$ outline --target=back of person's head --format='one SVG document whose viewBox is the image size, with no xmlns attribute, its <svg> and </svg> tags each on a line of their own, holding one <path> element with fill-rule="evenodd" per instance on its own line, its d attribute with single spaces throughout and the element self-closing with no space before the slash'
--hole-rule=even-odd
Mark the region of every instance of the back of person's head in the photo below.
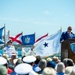
<svg viewBox="0 0 75 75">
<path fill-rule="evenodd" d="M 0 65 L 2 65 L 6 67 L 7 69 L 8 65 L 8 62 L 6 58 L 2 57 L 0 57 Z"/>
<path fill-rule="evenodd" d="M 35 64 L 38 64 L 41 59 L 41 57 L 40 56 L 36 56 L 36 59 Z"/>
<path fill-rule="evenodd" d="M 75 75 L 75 65 L 74 65 L 71 73 L 69 74 L 71 75 Z"/>
<path fill-rule="evenodd" d="M 44 69 L 42 73 L 42 75 L 56 75 L 56 71 L 52 68 L 51 67 L 48 67 L 44 68 Z"/>
<path fill-rule="evenodd" d="M 61 62 L 57 64 L 56 69 L 57 72 L 65 72 L 65 67 L 64 63 Z"/>
<path fill-rule="evenodd" d="M 7 70 L 5 66 L 0 65 L 0 75 L 7 75 Z"/>
<path fill-rule="evenodd" d="M 47 63 L 45 59 L 41 59 L 38 65 L 39 65 L 39 66 L 42 70 L 46 67 Z"/>
<path fill-rule="evenodd" d="M 21 60 L 23 61 L 21 62 L 24 62 L 23 59 L 24 58 L 27 56 L 22 56 Z"/>
<path fill-rule="evenodd" d="M 8 59 L 8 54 L 3 54 L 2 56 L 6 59 Z"/>
<path fill-rule="evenodd" d="M 53 60 L 55 63 L 59 63 L 60 61 L 58 57 L 56 55 L 55 57 L 54 55 Z"/>
<path fill-rule="evenodd" d="M 0 65 L 3 65 L 7 63 L 7 59 L 3 58 L 5 57 L 0 57 Z"/>
<path fill-rule="evenodd" d="M 75 72 L 73 70 L 70 75 L 75 75 Z"/>
<path fill-rule="evenodd" d="M 17 66 L 17 65 L 22 63 L 22 60 L 20 59 L 15 60 L 17 59 L 14 60 L 15 66 Z"/>
<path fill-rule="evenodd" d="M 54 61 L 51 61 L 47 62 L 47 67 L 50 67 L 55 68 L 56 67 L 56 63 Z"/>
<path fill-rule="evenodd" d="M 73 66 L 69 66 L 65 68 L 65 75 L 70 75 L 71 71 L 72 73 Z"/>
<path fill-rule="evenodd" d="M 66 68 L 67 66 L 67 62 L 68 58 L 64 58 L 63 61 L 63 62 L 65 66 Z"/>
<path fill-rule="evenodd" d="M 52 61 L 52 58 L 48 57 L 46 60 L 47 62 Z"/>
<path fill-rule="evenodd" d="M 23 57 L 23 62 L 27 63 L 31 63 L 36 61 L 36 57 L 32 55 L 27 56 Z"/>
<path fill-rule="evenodd" d="M 24 63 L 20 63 L 22 64 L 19 64 L 14 68 L 14 72 L 15 71 L 17 75 L 25 75 L 29 74 L 32 70 L 32 66 L 28 64 Z"/>
<path fill-rule="evenodd" d="M 74 66 L 74 64 L 73 60 L 69 58 L 67 61 L 67 66 Z"/>
<path fill-rule="evenodd" d="M 16 59 L 17 57 L 17 56 L 16 52 L 12 52 L 11 55 L 11 59 Z"/>
</svg>

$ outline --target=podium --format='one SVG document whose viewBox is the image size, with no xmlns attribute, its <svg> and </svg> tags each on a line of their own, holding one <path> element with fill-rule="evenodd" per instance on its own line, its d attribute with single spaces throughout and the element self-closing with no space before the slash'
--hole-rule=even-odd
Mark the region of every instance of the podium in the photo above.
<svg viewBox="0 0 75 75">
<path fill-rule="evenodd" d="M 61 60 L 62 62 L 64 58 L 71 58 L 75 63 L 75 39 L 70 39 L 63 41 L 61 44 Z"/>
</svg>

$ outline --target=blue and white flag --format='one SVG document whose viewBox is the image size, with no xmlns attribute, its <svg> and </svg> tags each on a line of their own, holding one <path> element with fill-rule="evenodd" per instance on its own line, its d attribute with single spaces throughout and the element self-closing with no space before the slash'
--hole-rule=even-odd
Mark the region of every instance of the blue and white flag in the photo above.
<svg viewBox="0 0 75 75">
<path fill-rule="evenodd" d="M 4 44 L 4 42 L 1 38 L 0 40 L 0 44 Z"/>
<path fill-rule="evenodd" d="M 4 28 L 3 26 L 1 29 L 0 27 L 0 44 L 3 44 L 4 43 L 2 39 L 3 39 L 2 33 Z"/>
<path fill-rule="evenodd" d="M 49 36 L 44 39 L 40 40 L 39 42 L 34 44 L 34 49 L 33 49 L 36 54 L 36 55 L 40 55 L 42 57 L 53 55 L 53 54 L 61 52 L 61 45 L 60 40 L 61 34 L 61 30 L 58 31 L 58 32 L 53 35 Z"/>
<path fill-rule="evenodd" d="M 25 45 L 33 45 L 35 42 L 35 34 L 31 34 L 29 35 L 24 35 L 20 38 L 22 39 L 22 44 Z"/>
<path fill-rule="evenodd" d="M 4 27 L 0 28 L 0 39 L 2 39 L 2 34 Z"/>
</svg>

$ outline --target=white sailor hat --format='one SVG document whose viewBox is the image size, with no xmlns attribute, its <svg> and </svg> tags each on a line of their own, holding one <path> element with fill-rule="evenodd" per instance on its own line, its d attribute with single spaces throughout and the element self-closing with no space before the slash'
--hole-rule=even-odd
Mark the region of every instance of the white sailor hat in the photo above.
<svg viewBox="0 0 75 75">
<path fill-rule="evenodd" d="M 75 75 L 75 65 L 74 65 L 71 73 L 69 74 L 71 75 Z"/>
<path fill-rule="evenodd" d="M 65 69 L 65 75 L 68 75 L 72 72 L 73 66 L 67 66 Z"/>
<path fill-rule="evenodd" d="M 14 70 L 16 73 L 17 74 L 27 74 L 32 71 L 32 66 L 28 64 L 24 63 L 22 63 L 18 65 L 14 68 Z"/>
<path fill-rule="evenodd" d="M 41 75 L 56 75 L 56 72 L 53 68 L 49 67 L 45 67 L 47 68 L 43 68 L 45 69 L 43 70 Z"/>
<path fill-rule="evenodd" d="M 3 65 L 7 63 L 7 61 L 4 57 L 0 57 L 0 65 Z"/>
<path fill-rule="evenodd" d="M 35 61 L 36 61 L 36 57 L 32 56 L 27 56 L 23 58 L 23 62 L 27 63 L 31 63 Z"/>
</svg>

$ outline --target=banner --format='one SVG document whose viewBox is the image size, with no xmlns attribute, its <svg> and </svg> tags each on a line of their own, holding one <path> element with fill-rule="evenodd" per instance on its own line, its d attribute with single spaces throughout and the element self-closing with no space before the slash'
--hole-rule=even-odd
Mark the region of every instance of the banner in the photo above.
<svg viewBox="0 0 75 75">
<path fill-rule="evenodd" d="M 3 37 L 2 35 L 4 27 L 3 27 L 1 28 L 0 29 L 0 44 L 4 44 Z"/>
<path fill-rule="evenodd" d="M 61 47 L 60 40 L 61 34 L 61 30 L 58 31 L 58 32 L 50 36 L 48 36 L 44 39 L 40 40 L 39 42 L 34 44 L 34 49 L 33 49 L 36 54 L 36 55 L 40 55 L 42 57 L 53 55 L 53 54 L 58 53 L 61 51 Z"/>
<path fill-rule="evenodd" d="M 22 32 L 18 34 L 14 37 L 9 36 L 9 40 L 10 39 L 13 41 L 11 42 L 15 42 L 19 44 L 22 44 L 21 40 L 22 34 Z"/>
<path fill-rule="evenodd" d="M 33 45 L 35 42 L 35 34 L 31 34 L 29 35 L 24 35 L 20 38 L 22 39 L 22 44 L 25 45 Z"/>
<path fill-rule="evenodd" d="M 4 27 L 0 28 L 0 39 L 2 39 L 2 34 Z"/>
</svg>

